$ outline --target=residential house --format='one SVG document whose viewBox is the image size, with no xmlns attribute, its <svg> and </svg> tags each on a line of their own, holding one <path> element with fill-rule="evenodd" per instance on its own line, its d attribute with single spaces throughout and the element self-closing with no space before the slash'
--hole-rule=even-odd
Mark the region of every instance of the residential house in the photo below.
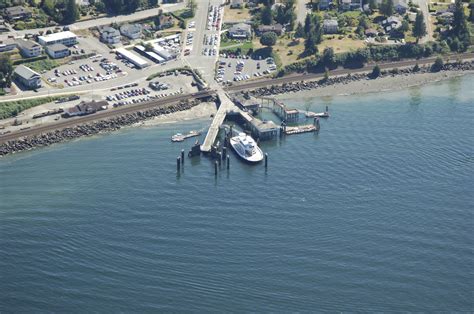
<svg viewBox="0 0 474 314">
<path fill-rule="evenodd" d="M 172 16 L 170 15 L 169 15 L 162 14 L 158 16 L 158 20 L 159 24 L 157 27 L 157 29 L 161 30 L 163 29 L 170 28 L 174 26 L 174 20 Z"/>
<path fill-rule="evenodd" d="M 66 46 L 71 46 L 76 44 L 77 42 L 77 36 L 73 33 L 70 31 L 62 31 L 64 32 L 60 32 L 47 35 L 41 36 L 38 37 L 38 41 L 42 46 L 46 46 L 51 45 L 58 43 L 62 44 Z"/>
<path fill-rule="evenodd" d="M 279 24 L 275 24 L 271 25 L 259 25 L 257 28 L 257 34 L 260 36 L 268 32 L 275 32 L 279 37 L 284 32 L 284 28 L 283 25 Z"/>
<path fill-rule="evenodd" d="M 19 40 L 16 42 L 22 56 L 26 58 L 30 58 L 39 56 L 42 53 L 42 49 L 41 45 L 37 43 L 30 40 Z"/>
<path fill-rule="evenodd" d="M 23 86 L 29 89 L 36 89 L 41 87 L 41 75 L 38 73 L 27 67 L 23 65 L 20 65 L 15 68 L 14 73 L 14 79 Z"/>
<path fill-rule="evenodd" d="M 406 0 L 394 0 L 394 7 L 395 11 L 402 15 L 406 13 L 407 12 L 409 8 L 408 4 Z"/>
<path fill-rule="evenodd" d="M 247 39 L 251 37 L 251 26 L 247 24 L 243 23 L 239 23 L 232 26 L 228 31 L 228 35 L 230 38 L 237 39 Z"/>
<path fill-rule="evenodd" d="M 81 116 L 95 113 L 95 112 L 107 109 L 108 105 L 108 101 L 97 101 L 99 102 L 94 101 L 88 102 L 83 101 L 78 104 L 77 105 L 66 110 L 63 115 L 66 118 L 76 116 Z"/>
<path fill-rule="evenodd" d="M 110 27 L 106 26 L 108 27 L 103 27 L 100 31 L 100 38 L 102 42 L 109 44 L 115 44 L 120 43 L 121 38 L 120 33 L 117 29 Z"/>
<path fill-rule="evenodd" d="M 5 52 L 13 50 L 16 48 L 17 48 L 17 44 L 14 40 L 8 39 L 4 41 L 0 41 L 0 53 L 3 52 Z"/>
<path fill-rule="evenodd" d="M 334 34 L 338 33 L 339 30 L 338 25 L 338 21 L 333 19 L 325 19 L 323 22 L 323 30 L 325 34 Z"/>
<path fill-rule="evenodd" d="M 376 37 L 378 34 L 377 30 L 370 28 L 369 28 L 364 31 L 366 32 L 364 32 L 366 37 Z"/>
<path fill-rule="evenodd" d="M 340 2 L 342 10 L 346 11 L 353 10 L 360 10 L 362 7 L 362 3 L 361 5 L 362 0 L 339 0 L 342 2 Z"/>
<path fill-rule="evenodd" d="M 401 21 L 398 17 L 394 16 L 390 16 L 390 17 L 382 21 L 382 26 L 387 33 L 390 33 L 395 30 L 401 27 L 402 26 L 402 22 Z"/>
<path fill-rule="evenodd" d="M 235 9 L 240 9 L 244 7 L 244 1 L 242 0 L 231 0 L 230 7 L 230 8 Z"/>
<path fill-rule="evenodd" d="M 59 58 L 63 58 L 69 56 L 71 52 L 70 52 L 69 48 L 62 44 L 54 44 L 46 47 L 46 51 L 49 56 L 54 59 Z"/>
<path fill-rule="evenodd" d="M 332 0 L 320 0 L 318 4 L 320 10 L 327 10 L 331 8 L 329 7 L 331 7 L 333 3 Z"/>
<path fill-rule="evenodd" d="M 142 26 L 139 24 L 125 24 L 120 27 L 120 33 L 130 39 L 137 39 L 141 37 L 142 33 Z"/>
<path fill-rule="evenodd" d="M 15 7 L 10 7 L 5 9 L 5 16 L 7 19 L 11 21 L 22 20 L 30 18 L 32 15 L 31 11 L 29 9 L 22 6 L 13 6 Z"/>
</svg>

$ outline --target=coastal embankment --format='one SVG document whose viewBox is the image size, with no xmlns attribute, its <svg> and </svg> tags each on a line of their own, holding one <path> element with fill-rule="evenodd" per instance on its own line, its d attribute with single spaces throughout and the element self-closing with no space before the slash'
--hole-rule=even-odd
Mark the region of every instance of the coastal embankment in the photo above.
<svg viewBox="0 0 474 314">
<path fill-rule="evenodd" d="M 439 72 L 431 72 L 431 66 L 423 66 L 415 71 L 413 67 L 381 71 L 380 77 L 370 78 L 369 71 L 336 76 L 323 79 L 305 80 L 259 88 L 247 92 L 254 96 L 274 96 L 281 99 L 290 98 L 298 92 L 298 97 L 306 97 L 347 95 L 394 90 L 425 84 L 467 74 L 474 73 L 474 61 L 444 64 Z M 163 123 L 170 123 L 206 117 L 215 112 L 215 106 L 211 103 L 202 103 L 197 99 L 166 106 L 139 110 L 121 115 L 104 118 L 99 120 L 69 127 L 59 130 L 46 131 L 42 133 L 11 140 L 0 145 L 0 156 L 50 145 L 85 136 L 89 136 L 101 133 L 114 131 L 126 126 L 153 125 Z"/>
<path fill-rule="evenodd" d="M 189 110 L 201 102 L 198 100 L 187 102 L 181 102 L 176 104 L 172 104 L 165 107 L 153 108 L 146 110 L 138 111 L 134 113 L 130 113 L 75 126 L 49 132 L 6 142 L 0 145 L 0 156 L 2 156 L 35 148 L 48 146 L 84 136 L 90 136 L 108 132 L 115 131 L 127 126 L 132 126 L 155 117 L 167 115 L 178 112 L 183 112 Z"/>
<path fill-rule="evenodd" d="M 285 84 L 259 88 L 249 92 L 250 95 L 257 96 L 275 96 L 280 99 L 291 98 L 288 94 L 297 92 L 299 96 L 335 96 L 359 94 L 374 92 L 380 92 L 407 88 L 413 86 L 421 85 L 466 74 L 474 73 L 474 62 L 469 62 L 445 64 L 439 72 L 432 72 L 430 66 L 420 67 L 417 72 L 412 68 L 406 68 L 381 71 L 381 75 L 376 78 L 370 78 L 370 73 L 359 73 L 343 75 L 322 79 L 307 81 L 299 81 Z"/>
</svg>

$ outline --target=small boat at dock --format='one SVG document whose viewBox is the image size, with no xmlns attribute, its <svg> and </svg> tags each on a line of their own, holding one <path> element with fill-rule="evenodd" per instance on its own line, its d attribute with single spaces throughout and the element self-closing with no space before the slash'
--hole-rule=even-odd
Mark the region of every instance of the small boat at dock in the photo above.
<svg viewBox="0 0 474 314">
<path fill-rule="evenodd" d="M 177 133 L 171 137 L 171 141 L 174 142 L 183 142 L 185 139 L 198 136 L 201 135 L 202 132 L 201 131 L 197 131 L 193 130 L 186 134 L 178 133 Z"/>
<path fill-rule="evenodd" d="M 306 119 L 307 118 L 317 118 L 315 117 L 322 118 L 328 118 L 329 116 L 329 112 L 326 111 L 326 112 L 317 113 L 313 112 L 305 112 Z"/>
</svg>

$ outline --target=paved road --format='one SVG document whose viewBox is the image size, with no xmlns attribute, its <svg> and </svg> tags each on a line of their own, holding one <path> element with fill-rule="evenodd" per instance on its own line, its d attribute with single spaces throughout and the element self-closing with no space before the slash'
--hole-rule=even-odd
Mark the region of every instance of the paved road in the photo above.
<svg viewBox="0 0 474 314">
<path fill-rule="evenodd" d="M 110 24 L 114 22 L 120 23 L 125 22 L 129 22 L 143 19 L 157 15 L 159 9 L 161 9 L 165 12 L 169 12 L 179 10 L 185 8 L 185 2 L 174 4 L 166 4 L 162 5 L 158 8 L 150 9 L 136 12 L 132 14 L 126 15 L 122 15 L 107 17 L 100 18 L 86 21 L 79 22 L 69 25 L 69 26 L 72 31 L 81 29 L 85 29 L 93 27 L 101 26 Z M 13 36 L 21 38 L 26 34 L 37 34 L 40 30 L 45 32 L 49 29 L 54 29 L 54 27 L 46 27 L 46 28 L 23 30 L 4 33 L 0 35 L 0 40 L 5 40 L 9 36 Z"/>
<path fill-rule="evenodd" d="M 430 0 L 413 0 L 413 3 L 418 4 L 423 14 L 427 32 L 427 35 L 420 39 L 420 43 L 425 43 L 433 40 L 433 32 L 432 27 L 430 21 L 430 15 L 428 7 L 428 4 Z"/>
<path fill-rule="evenodd" d="M 306 16 L 309 11 L 307 8 L 306 4 L 310 1 L 307 0 L 296 0 L 296 4 L 295 11 L 297 18 L 297 24 L 298 22 L 304 25 L 304 23 Z"/>
</svg>

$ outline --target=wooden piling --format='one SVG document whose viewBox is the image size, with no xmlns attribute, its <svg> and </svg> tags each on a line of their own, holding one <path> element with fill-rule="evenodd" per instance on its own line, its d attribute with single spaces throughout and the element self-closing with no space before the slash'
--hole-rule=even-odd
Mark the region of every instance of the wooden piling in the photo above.
<svg viewBox="0 0 474 314">
<path fill-rule="evenodd" d="M 230 168 L 230 156 L 228 155 L 226 156 L 226 160 L 227 170 L 231 169 Z"/>
<path fill-rule="evenodd" d="M 184 156 L 185 152 L 183 148 L 181 151 L 181 158 L 180 156 L 181 160 L 181 162 L 184 166 L 184 158 L 185 160 Z"/>
<path fill-rule="evenodd" d="M 226 146 L 223 147 L 222 156 L 223 161 L 224 159 L 225 157 L 226 159 L 227 154 L 227 150 Z"/>
<path fill-rule="evenodd" d="M 219 162 L 215 161 L 214 168 L 215 172 L 215 176 L 217 176 L 218 172 L 218 163 Z"/>
<path fill-rule="evenodd" d="M 217 161 L 219 166 L 221 165 L 222 159 L 222 154 L 223 153 L 219 152 L 217 154 Z"/>
<path fill-rule="evenodd" d="M 269 154 L 265 153 L 265 159 L 264 164 L 265 162 L 265 168 L 267 168 L 268 164 L 268 155 Z"/>
<path fill-rule="evenodd" d="M 180 172 L 181 164 L 181 157 L 178 156 L 177 159 L 177 170 L 178 174 Z"/>
</svg>

